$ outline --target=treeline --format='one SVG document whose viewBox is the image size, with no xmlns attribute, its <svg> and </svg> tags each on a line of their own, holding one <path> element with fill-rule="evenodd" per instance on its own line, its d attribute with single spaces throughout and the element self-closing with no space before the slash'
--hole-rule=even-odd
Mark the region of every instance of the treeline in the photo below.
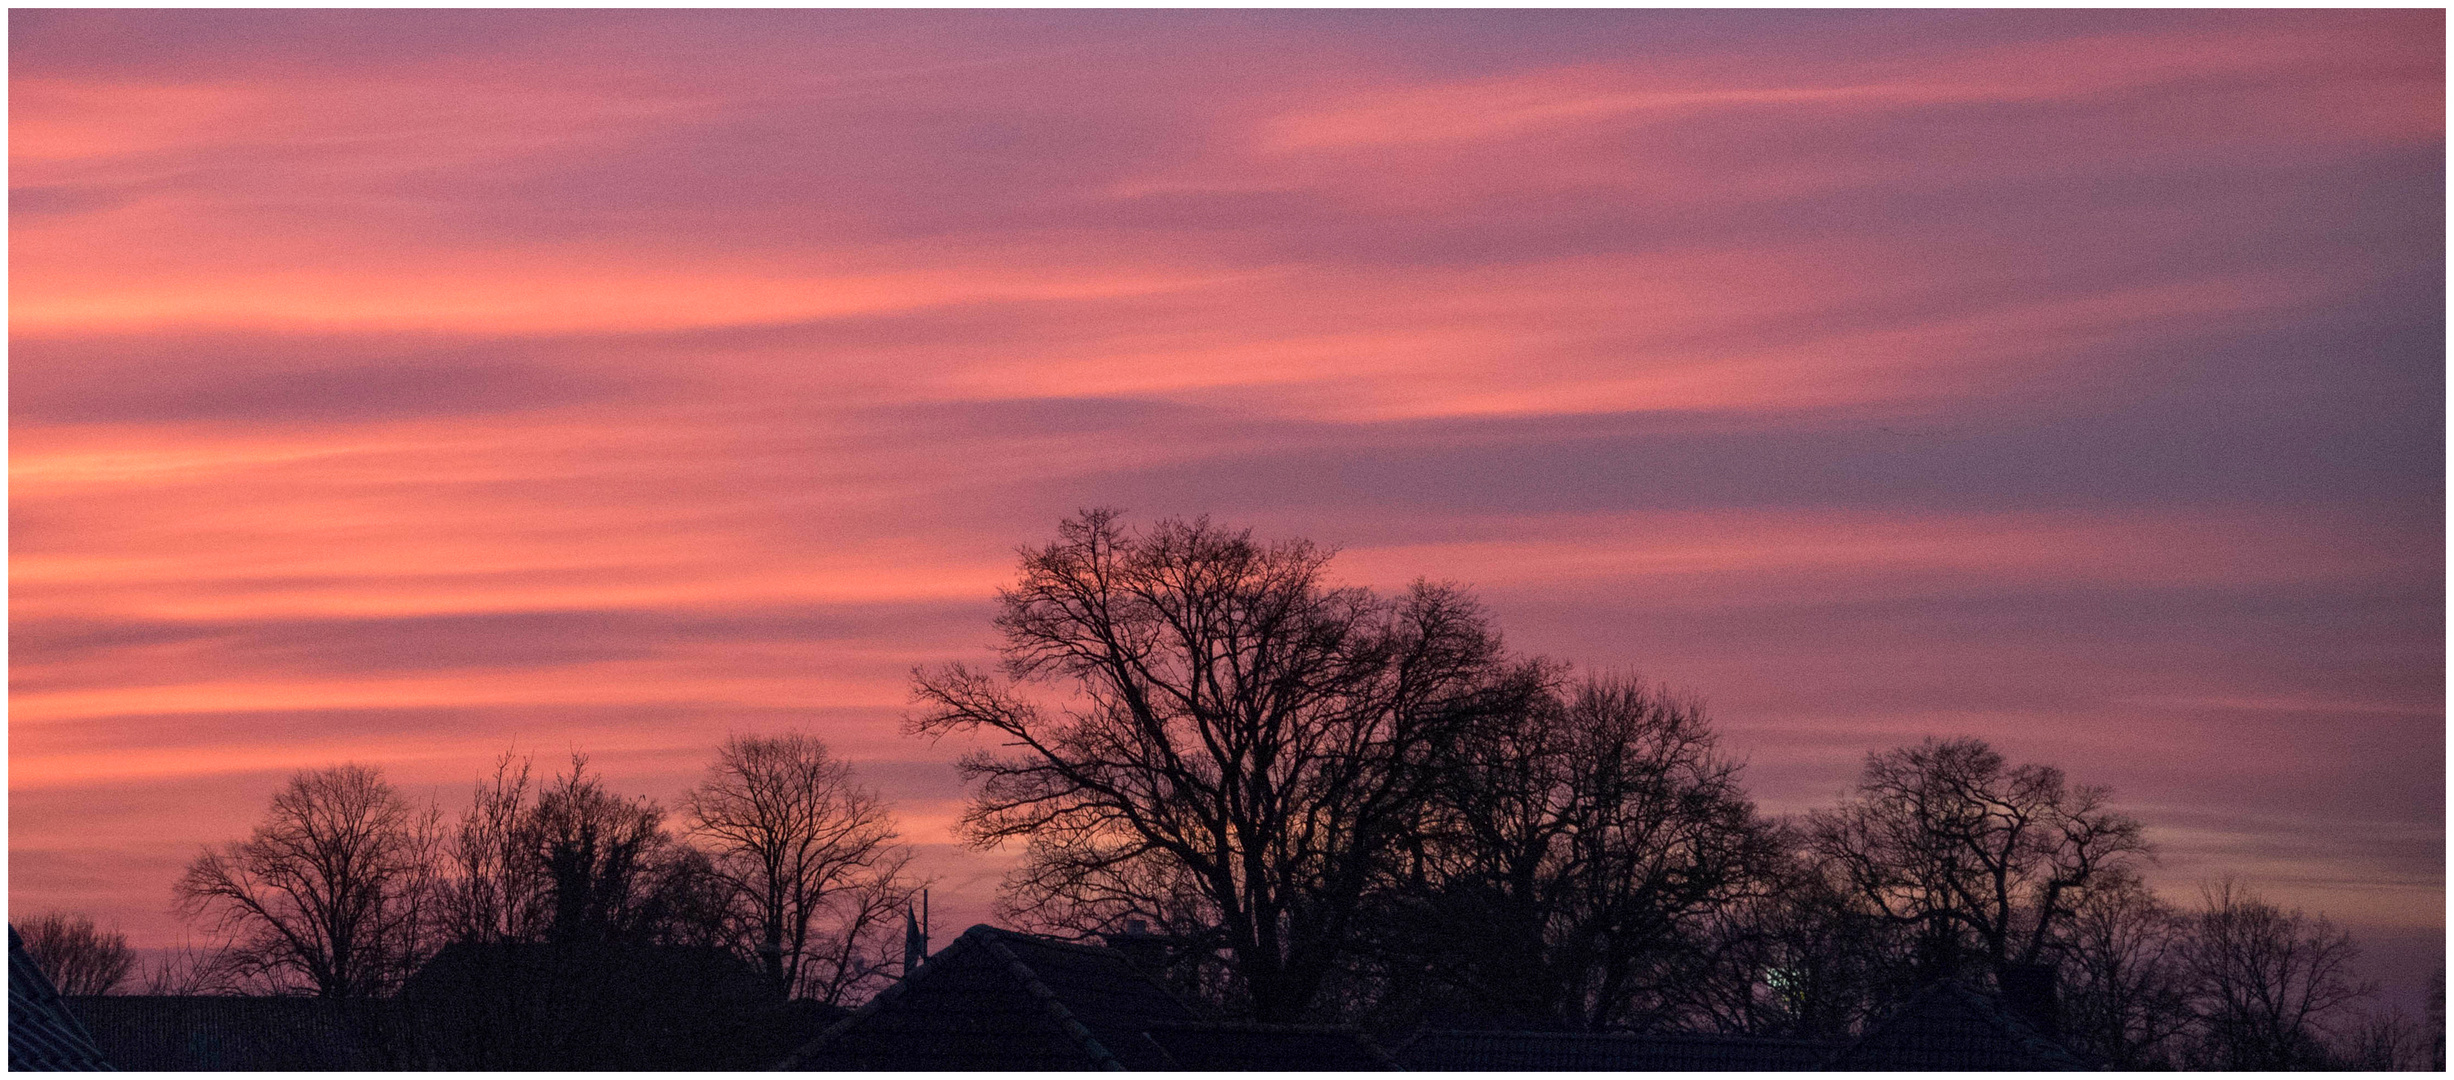
<svg viewBox="0 0 2454 1080">
<path fill-rule="evenodd" d="M 1874 754 L 1843 805 L 1784 821 L 1758 814 L 1697 704 L 1625 676 L 1578 677 L 1562 664 L 1507 652 L 1490 618 L 1459 588 L 1422 583 L 1395 597 L 1328 582 L 1329 553 L 1305 541 L 1270 543 L 1196 519 L 1128 529 L 1108 510 L 1065 521 L 1055 542 L 1023 552 L 1019 582 L 1000 593 L 1001 670 L 952 666 L 918 673 L 915 734 L 984 733 L 1004 747 L 961 760 L 977 788 L 963 826 L 974 843 L 1021 842 L 1027 857 L 1002 894 L 1003 916 L 1028 927 L 1121 940 L 1164 961 L 1181 988 L 1262 1020 L 1345 1020 L 1372 1025 L 1727 1032 L 1824 1038 L 1852 1032 L 1922 987 L 1949 978 L 2005 994 L 2080 1050 L 2119 1068 L 2422 1067 L 2432 1049 L 2409 1017 L 2358 1011 L 2375 989 L 2353 975 L 2354 944 L 2324 919 L 2276 908 L 2235 883 L 2213 884 L 2186 910 L 2154 895 L 2141 876 L 2153 853 L 2139 822 L 2051 766 L 2011 763 L 1976 739 L 1939 740 Z"/>
<path fill-rule="evenodd" d="M 775 994 L 832 1004 L 861 996 L 899 974 L 902 911 L 918 885 L 886 804 L 816 739 L 791 735 L 732 738 L 674 814 L 650 799 L 617 795 L 575 754 L 568 769 L 539 781 L 529 760 L 505 753 L 457 822 L 411 804 L 371 767 L 344 765 L 294 776 L 251 837 L 200 854 L 175 886 L 179 910 L 213 935 L 213 945 L 176 956 L 151 978 L 150 992 L 311 994 L 334 999 L 389 997 L 447 946 L 698 947 L 724 949 L 760 970 Z"/>
<path fill-rule="evenodd" d="M 2119 1068 L 2420 1068 L 2442 1060 L 2442 1025 L 2376 1009 L 2345 932 L 2225 880 L 2176 905 L 2146 885 L 2152 844 L 2106 792 L 1962 738 L 1876 752 L 1839 806 L 1783 819 L 1759 813 L 1699 704 L 1629 676 L 1589 675 L 1507 650 L 1489 616 L 1457 587 L 1419 583 L 1397 597 L 1330 583 L 1324 549 L 1178 519 L 1134 531 L 1104 510 L 1069 519 L 999 596 L 1000 667 L 918 670 L 911 734 L 983 734 L 995 747 L 959 760 L 975 791 L 961 828 L 975 845 L 1020 844 L 1025 855 L 998 900 L 1002 923 L 1117 944 L 1221 1011 L 1268 1021 L 1584 1031 L 1705 1031 L 1813 1038 L 1844 1037 L 1938 979 L 1958 980 L 2016 1002 L 2073 1048 Z M 279 992 L 382 997 L 450 943 L 619 943 L 720 948 L 759 968 L 778 995 L 850 1004 L 899 974 L 901 915 L 916 885 L 886 806 L 814 739 L 736 737 L 676 809 L 610 792 L 581 759 L 545 780 L 507 754 L 456 823 L 412 806 L 370 769 L 350 765 L 297 776 L 251 838 L 203 854 L 177 884 L 181 905 L 218 943 L 154 979 L 156 992 Z"/>
</svg>

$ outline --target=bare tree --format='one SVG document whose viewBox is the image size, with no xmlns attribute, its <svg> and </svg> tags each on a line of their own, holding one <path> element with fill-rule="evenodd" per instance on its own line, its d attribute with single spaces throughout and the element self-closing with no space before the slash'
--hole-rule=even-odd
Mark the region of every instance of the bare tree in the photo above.
<svg viewBox="0 0 2454 1080">
<path fill-rule="evenodd" d="M 2230 880 L 2202 887 L 2202 902 L 2184 953 L 2192 979 L 2202 1034 L 2196 1064 L 2211 1068 L 2272 1070 L 2334 1067 L 2326 1047 L 2351 1005 L 2375 994 L 2375 985 L 2356 980 L 2352 969 L 2359 952 L 2349 936 L 2323 918 L 2277 908 Z"/>
<path fill-rule="evenodd" d="M 447 933 L 453 940 L 475 942 L 539 940 L 550 918 L 550 885 L 539 850 L 534 811 L 537 792 L 531 780 L 532 760 L 507 751 L 497 760 L 493 778 L 477 782 L 470 809 L 463 815 L 449 849 L 453 874 L 442 890 L 442 909 Z"/>
<path fill-rule="evenodd" d="M 492 777 L 481 779 L 446 853 L 452 875 L 439 890 L 442 927 L 451 940 L 464 942 L 649 943 L 731 946 L 730 897 L 707 855 L 683 843 L 664 827 L 665 811 L 652 800 L 615 795 L 587 766 L 587 756 L 575 752 L 570 770 L 541 784 L 532 780 L 533 761 L 508 752 L 498 759 Z"/>
<path fill-rule="evenodd" d="M 1857 1031 L 1914 988 L 1903 985 L 1911 939 L 1904 926 L 1871 912 L 1801 850 L 1802 842 L 1786 823 L 1774 831 L 1783 855 L 1763 872 L 1763 884 L 1712 910 L 1696 946 L 1705 964 L 1686 984 L 1692 1013 L 1701 1026 L 1727 1032 L 1832 1039 Z"/>
<path fill-rule="evenodd" d="M 833 757 L 824 744 L 797 732 L 775 737 L 731 737 L 722 748 L 705 781 L 685 800 L 693 834 L 710 846 L 714 873 L 728 888 L 758 960 L 777 987 L 833 1004 L 863 981 L 881 976 L 895 917 L 917 887 L 905 879 L 912 852 L 897 844 L 893 817 L 875 791 L 856 783 L 850 764 Z"/>
<path fill-rule="evenodd" d="M 1435 801 L 1434 819 L 1394 892 L 1423 899 L 1394 906 L 1423 913 L 1406 962 L 1444 976 L 1471 998 L 1474 1011 L 1504 1022 L 1561 1025 L 1583 1030 L 1665 1026 L 1687 1019 L 1709 919 L 1716 911 L 1759 888 L 1779 853 L 1777 838 L 1740 790 L 1738 764 L 1722 756 L 1700 706 L 1629 676 L 1586 678 L 1565 696 L 1465 732 L 1454 777 Z"/>
<path fill-rule="evenodd" d="M 303 988 L 332 999 L 375 996 L 397 985 L 430 948 L 435 849 L 441 833 L 437 811 L 417 812 L 372 767 L 350 764 L 295 774 L 249 839 L 206 852 L 192 863 L 176 886 L 181 913 L 233 938 L 226 957 L 233 969 L 280 990 Z"/>
<path fill-rule="evenodd" d="M 2433 1036 L 2421 1023 L 2399 1007 L 2368 1011 L 2350 1029 L 2337 1056 L 2339 1064 L 2345 1068 L 2366 1071 L 2437 1071 L 2432 1064 Z"/>
<path fill-rule="evenodd" d="M 58 993 L 71 996 L 112 994 L 128 979 L 137 962 L 123 932 L 99 930 L 89 914 L 52 911 L 39 914 L 16 925 L 26 952 L 51 980 Z"/>
<path fill-rule="evenodd" d="M 2079 904 L 2065 942 L 2060 970 L 2064 1032 L 2073 1045 L 2116 1069 L 2170 1068 L 2175 1040 L 2193 1024 L 2185 957 L 2191 920 L 2164 903 L 2142 884 L 2132 883 L 2121 887 L 2094 890 Z"/>
<path fill-rule="evenodd" d="M 2137 820 L 2109 809 L 2106 789 L 2069 784 L 2060 769 L 2038 765 L 2011 766 L 1981 740 L 1962 738 L 1870 755 L 1854 798 L 1837 810 L 1816 813 L 1809 818 L 1810 846 L 1852 894 L 1886 919 L 1914 926 L 1927 976 L 1956 973 L 1970 960 L 1997 977 L 2008 967 L 2049 964 L 2084 900 L 2094 890 L 2128 887 L 2149 852 Z"/>
<path fill-rule="evenodd" d="M 557 776 L 529 809 L 527 830 L 548 889 L 545 940 L 566 943 L 695 939 L 688 944 L 714 943 L 720 934 L 718 913 L 699 909 L 709 860 L 680 844 L 663 828 L 664 810 L 651 799 L 618 797 L 586 770 L 587 756 L 574 753 L 571 772 Z"/>
<path fill-rule="evenodd" d="M 1140 533 L 1119 526 L 1114 511 L 1090 511 L 1061 524 L 1054 544 L 1023 552 L 1020 583 L 1000 593 L 1004 681 L 959 665 L 916 673 L 914 733 L 992 732 L 1011 752 L 968 754 L 960 766 L 980 784 L 963 824 L 975 844 L 1027 841 L 1025 868 L 1008 884 L 1011 909 L 1032 914 L 1062 908 L 1113 928 L 1129 915 L 1207 933 L 1230 955 L 1238 990 L 1263 1020 L 1292 1020 L 1311 1003 L 1352 939 L 1357 912 L 1391 854 L 1421 828 L 1424 802 L 1463 732 L 1492 714 L 1522 708 L 1541 681 L 1508 661 L 1486 617 L 1458 590 L 1419 584 L 1398 600 L 1326 583 L 1329 553 L 1301 540 L 1267 545 L 1202 520 L 1165 520 Z M 1059 702 L 1028 696 L 1026 685 L 1072 692 Z M 1170 908 L 1190 893 L 1197 910 Z"/>
</svg>

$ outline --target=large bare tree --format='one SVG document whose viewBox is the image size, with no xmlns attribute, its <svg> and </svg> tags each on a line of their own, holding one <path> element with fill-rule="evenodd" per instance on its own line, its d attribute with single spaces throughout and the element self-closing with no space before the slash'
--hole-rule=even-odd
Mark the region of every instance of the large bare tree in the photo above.
<svg viewBox="0 0 2454 1080">
<path fill-rule="evenodd" d="M 297 773 L 273 799 L 268 814 L 249 839 L 202 853 L 175 886 L 183 915 L 209 920 L 213 929 L 232 937 L 225 957 L 230 967 L 276 989 L 308 989 L 321 997 L 346 998 L 374 996 L 395 987 L 432 946 L 434 858 L 440 832 L 438 812 L 413 809 L 371 766 L 348 764 Z"/>
<path fill-rule="evenodd" d="M 1485 615 L 1457 589 L 1419 584 L 1397 599 L 1328 583 L 1329 552 L 1301 540 L 1266 544 L 1204 520 L 1164 520 L 1138 532 L 1121 526 L 1114 511 L 1090 511 L 1063 523 L 1053 544 L 1023 551 L 1020 582 L 999 594 L 1004 680 L 960 665 L 916 673 L 916 733 L 989 732 L 1006 750 L 967 754 L 960 767 L 980 784 L 963 822 L 972 842 L 1026 841 L 1025 867 L 1008 883 L 1007 908 L 1029 916 L 1060 909 L 1114 928 L 1128 916 L 1207 936 L 1227 952 L 1238 991 L 1258 1018 L 1281 1021 L 1301 1015 L 1350 943 L 1360 905 L 1394 853 L 1420 831 L 1426 798 L 1465 731 L 1494 714 L 1522 708 L 1541 689 L 1539 673 L 1510 663 Z"/>
<path fill-rule="evenodd" d="M 99 929 L 89 914 L 51 911 L 15 924 L 27 953 L 46 974 L 60 994 L 74 996 L 111 994 L 127 981 L 137 964 L 123 932 Z"/>
<path fill-rule="evenodd" d="M 2149 852 L 2138 820 L 2110 809 L 2106 789 L 2070 784 L 2060 769 L 2035 764 L 2014 766 L 1979 739 L 1960 738 L 1870 755 L 1853 798 L 1836 810 L 1815 813 L 1809 820 L 1810 844 L 1854 896 L 1885 918 L 1915 927 L 1929 975 L 1950 974 L 1968 960 L 1996 978 L 2013 966 L 2051 965 L 2084 899 L 2093 891 L 2129 887 Z"/>
<path fill-rule="evenodd" d="M 894 843 L 897 835 L 892 815 L 876 792 L 858 783 L 849 763 L 833 757 L 823 743 L 798 732 L 772 737 L 734 736 L 722 746 L 706 780 L 685 798 L 691 831 L 711 852 L 715 876 L 728 886 L 742 931 L 767 974 L 778 988 L 832 1004 L 886 969 L 880 947 L 900 926 L 894 920 L 917 886 L 906 880 L 911 850 Z"/>
</svg>

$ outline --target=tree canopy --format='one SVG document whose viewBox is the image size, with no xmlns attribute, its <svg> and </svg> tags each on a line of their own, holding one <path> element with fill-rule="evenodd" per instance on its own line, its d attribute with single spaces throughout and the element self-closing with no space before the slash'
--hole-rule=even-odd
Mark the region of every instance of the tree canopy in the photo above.
<svg viewBox="0 0 2454 1080">
<path fill-rule="evenodd" d="M 1057 541 L 1023 554 L 1020 582 L 999 594 L 1004 680 L 960 665 L 916 673 L 916 733 L 988 730 L 1013 751 L 969 754 L 960 766 L 981 784 L 963 824 L 973 842 L 1025 841 L 1027 862 L 1010 898 L 1027 908 L 1061 909 L 1089 925 L 1118 925 L 1129 915 L 1216 939 L 1231 955 L 1237 990 L 1264 1019 L 1293 1019 L 1311 1002 L 1348 945 L 1357 913 L 1388 859 L 1420 829 L 1422 809 L 1453 751 L 1483 719 L 1523 708 L 1543 687 L 1541 668 L 1510 659 L 1485 614 L 1458 589 L 1420 583 L 1398 598 L 1327 581 L 1328 552 L 1302 540 L 1266 544 L 1203 519 L 1161 521 L 1140 532 L 1124 528 L 1112 511 L 1092 511 L 1061 524 Z M 1058 690 L 1046 701 L 1026 689 Z"/>
</svg>

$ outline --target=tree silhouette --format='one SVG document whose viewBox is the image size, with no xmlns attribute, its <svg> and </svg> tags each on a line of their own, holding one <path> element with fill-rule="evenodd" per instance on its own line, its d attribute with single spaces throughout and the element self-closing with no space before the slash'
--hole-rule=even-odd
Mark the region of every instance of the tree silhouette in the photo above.
<svg viewBox="0 0 2454 1080">
<path fill-rule="evenodd" d="M 1914 927 L 1925 978 L 1960 973 L 1973 962 L 1979 973 L 1999 977 L 2008 967 L 2050 964 L 2081 904 L 2092 891 L 2127 887 L 2149 851 L 2137 820 L 2108 809 L 2105 789 L 2069 784 L 2060 769 L 2038 765 L 2011 766 L 1981 740 L 1962 738 L 1870 755 L 1854 797 L 1838 809 L 1810 815 L 1809 841 L 1815 853 L 1854 896 L 1885 918 Z"/>
<path fill-rule="evenodd" d="M 2355 980 L 2351 967 L 2359 952 L 2349 936 L 2324 919 L 2278 908 L 2230 880 L 2203 887 L 2201 906 L 2184 949 L 2184 963 L 2191 974 L 2202 1036 L 2197 1064 L 2210 1068 L 2267 1070 L 2339 1067 L 2326 1046 L 2349 1005 L 2374 995 L 2375 986 Z"/>
<path fill-rule="evenodd" d="M 451 875 L 443 886 L 440 905 L 450 939 L 477 943 L 540 940 L 551 918 L 551 887 L 539 849 L 534 813 L 535 789 L 530 777 L 534 762 L 507 751 L 496 760 L 494 775 L 477 783 L 469 810 L 463 815 L 448 849 Z"/>
<path fill-rule="evenodd" d="M 2192 1026 L 2189 975 L 2184 959 L 2192 923 L 2138 882 L 2093 891 L 2078 906 L 2066 936 L 2061 968 L 2064 1028 L 2072 1045 L 2119 1069 L 2169 1068 L 2176 1040 Z"/>
<path fill-rule="evenodd" d="M 1709 912 L 1703 932 L 1694 941 L 1700 967 L 1679 983 L 1694 1024 L 1720 1032 L 1837 1039 L 1861 1027 L 1917 987 L 1905 974 L 1911 964 L 1903 927 L 1870 911 L 1806 853 L 1794 828 L 1776 829 L 1780 853 L 1755 886 Z"/>
<path fill-rule="evenodd" d="M 1119 526 L 1114 511 L 1090 511 L 1061 524 L 1055 543 L 1023 553 L 1020 582 L 999 594 L 1004 681 L 959 665 L 916 673 L 915 733 L 983 730 L 1002 738 L 1009 751 L 967 754 L 960 767 L 980 785 L 963 821 L 972 842 L 1026 841 L 1025 867 L 1009 882 L 1008 907 L 1027 916 L 1062 910 L 1074 921 L 1112 930 L 1130 915 L 1206 936 L 1226 951 L 1237 990 L 1260 1019 L 1298 1017 L 1351 944 L 1358 911 L 1394 851 L 1420 833 L 1424 803 L 1465 733 L 1489 716 L 1523 708 L 1540 689 L 1539 671 L 1509 661 L 1483 612 L 1456 589 L 1419 584 L 1399 599 L 1327 584 L 1329 553 L 1301 540 L 1268 544 L 1202 520 L 1164 520 L 1139 533 Z M 1028 696 L 1029 686 L 1072 692 L 1054 703 Z"/>
<path fill-rule="evenodd" d="M 229 968 L 283 989 L 303 984 L 321 997 L 348 998 L 375 996 L 395 986 L 430 949 L 438 815 L 416 811 L 371 767 L 347 764 L 294 775 L 249 839 L 200 854 L 177 884 L 181 912 L 192 918 L 210 918 L 216 930 L 233 935 L 224 957 Z"/>
<path fill-rule="evenodd" d="M 855 782 L 849 763 L 833 758 L 823 743 L 798 733 L 772 737 L 733 737 L 721 748 L 706 780 L 686 797 L 692 835 L 709 847 L 715 876 L 729 888 L 736 916 L 761 966 L 779 989 L 834 1004 L 857 984 L 880 975 L 897 916 L 918 885 L 905 881 L 911 850 L 896 844 L 894 820 L 877 793 Z"/>
<path fill-rule="evenodd" d="M 123 932 L 99 930 L 90 915 L 52 911 L 15 923 L 26 951 L 51 980 L 58 993 L 71 996 L 111 994 L 129 978 L 137 963 Z"/>
<path fill-rule="evenodd" d="M 707 855 L 685 844 L 664 828 L 665 810 L 651 799 L 618 797 L 586 769 L 586 755 L 573 754 L 571 770 L 541 790 L 528 815 L 527 832 L 547 890 L 543 939 L 560 944 L 617 943 L 726 945 L 725 896 Z"/>
<path fill-rule="evenodd" d="M 1452 780 L 1437 791 L 1428 828 L 1386 907 L 1393 922 L 1410 923 L 1397 962 L 1436 973 L 1467 995 L 1461 1006 L 1500 1022 L 1590 1030 L 1668 1025 L 1686 1009 L 1713 913 L 1758 889 L 1779 853 L 1777 837 L 1740 790 L 1737 765 L 1721 756 L 1701 708 L 1633 677 L 1591 677 L 1537 708 L 1495 717 L 1465 733 Z"/>
</svg>

